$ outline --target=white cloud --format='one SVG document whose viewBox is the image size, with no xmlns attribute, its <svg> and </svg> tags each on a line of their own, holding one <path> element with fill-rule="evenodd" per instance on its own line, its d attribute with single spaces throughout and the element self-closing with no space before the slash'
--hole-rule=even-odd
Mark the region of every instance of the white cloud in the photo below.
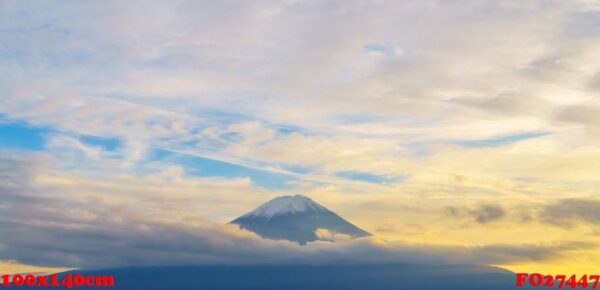
<svg viewBox="0 0 600 290">
<path fill-rule="evenodd" d="M 38 3 L 5 4 L 2 37 L 12 39 L 3 49 L 5 67 L 1 72 L 9 81 L 2 86 L 2 113 L 10 117 L 58 127 L 77 133 L 120 136 L 128 141 L 132 161 L 142 159 L 148 147 L 171 147 L 204 155 L 214 152 L 206 146 L 228 147 L 239 155 L 238 161 L 271 162 L 267 155 L 252 156 L 257 150 L 248 143 L 250 135 L 258 143 L 275 138 L 272 126 L 296 126 L 318 145 L 327 142 L 344 143 L 358 151 L 365 146 L 361 141 L 339 138 L 348 134 L 360 139 L 383 134 L 387 143 L 380 147 L 409 146 L 406 140 L 417 140 L 424 146 L 455 139 L 487 138 L 522 130 L 567 131 L 572 129 L 569 124 L 597 127 L 596 120 L 583 110 L 598 105 L 587 85 L 600 69 L 591 59 L 597 59 L 593 4 L 583 1 L 544 3 L 466 1 L 461 7 L 441 1 L 364 2 L 360 1 L 304 2 L 267 1 L 263 3 L 237 4 L 196 2 L 156 3 L 96 3 L 92 5 L 65 5 L 49 9 Z M 255 124 L 256 131 L 247 133 L 245 145 L 199 137 L 201 143 L 176 143 L 208 127 L 220 127 L 221 133 L 234 132 L 243 124 Z M 369 114 L 386 120 L 349 124 L 336 117 L 351 114 Z M 214 116 L 211 112 L 220 112 L 251 121 L 232 125 L 232 118 Z M 373 155 L 391 157 L 398 153 L 394 150 L 384 150 Z M 348 79 L 343 72 L 349 70 L 361 77 Z M 288 153 L 281 162 L 298 163 Z M 591 139 L 592 132 L 579 138 Z M 334 164 L 318 165 L 338 169 Z M 232 150 L 220 153 L 222 159 Z"/>
</svg>

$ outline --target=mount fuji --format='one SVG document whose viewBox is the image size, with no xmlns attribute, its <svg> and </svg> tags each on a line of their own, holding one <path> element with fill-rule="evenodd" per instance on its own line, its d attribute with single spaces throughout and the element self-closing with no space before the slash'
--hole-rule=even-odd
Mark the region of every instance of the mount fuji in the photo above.
<svg viewBox="0 0 600 290">
<path fill-rule="evenodd" d="M 297 242 L 302 245 L 308 242 L 318 240 L 317 229 L 326 230 L 334 234 L 341 234 L 356 238 L 372 235 L 347 221 L 328 209 L 318 204 L 309 198 L 301 195 L 277 197 L 263 204 L 254 210 L 230 222 L 238 225 L 242 228 L 256 233 L 264 238 L 279 240 L 283 239 Z"/>
<path fill-rule="evenodd" d="M 525 287 L 515 287 L 514 273 L 506 270 L 490 266 L 468 265 L 387 264 L 351 265 L 333 263 L 322 265 L 280 264 L 274 265 L 196 265 L 168 266 L 139 266 L 119 268 L 88 270 L 77 270 L 61 273 L 59 277 L 80 274 L 86 276 L 113 276 L 115 281 L 114 290 L 123 289 L 132 290 L 143 289 L 170 290 L 174 289 L 187 290 L 247 290 L 251 289 L 274 290 L 284 289 L 291 290 L 319 289 L 338 290 L 362 290 L 366 289 L 395 290 L 419 289 L 424 290 L 530 290 L 535 288 Z M 346 221 L 331 211 L 308 198 L 300 195 L 275 198 L 231 222 L 256 233 L 265 238 L 291 240 L 301 244 L 320 239 L 316 233 L 319 228 L 353 237 L 369 236 L 369 233 Z M 45 289 L 42 287 L 20 287 L 24 289 Z M 67 289 L 66 286 L 55 289 Z"/>
</svg>

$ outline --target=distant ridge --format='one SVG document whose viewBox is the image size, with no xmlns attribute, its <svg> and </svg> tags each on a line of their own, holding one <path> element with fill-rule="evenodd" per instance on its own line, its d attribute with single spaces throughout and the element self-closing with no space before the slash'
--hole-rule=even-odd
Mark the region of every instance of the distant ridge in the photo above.
<svg viewBox="0 0 600 290">
<path fill-rule="evenodd" d="M 387 264 L 385 265 L 322 265 L 318 266 L 300 265 L 241 265 L 169 266 L 139 267 L 118 268 L 95 270 L 78 270 L 59 274 L 64 277 L 67 273 L 100 276 L 112 275 L 115 279 L 115 287 L 105 289 L 144 290 L 248 290 L 252 289 L 271 290 L 299 290 L 316 289 L 339 290 L 366 290 L 370 289 L 389 290 L 527 290 L 544 288 L 515 287 L 514 272 L 487 266 L 470 266 L 452 265 L 448 266 L 397 264 Z M 55 288 L 20 287 L 15 289 L 68 289 L 63 287 Z"/>
</svg>

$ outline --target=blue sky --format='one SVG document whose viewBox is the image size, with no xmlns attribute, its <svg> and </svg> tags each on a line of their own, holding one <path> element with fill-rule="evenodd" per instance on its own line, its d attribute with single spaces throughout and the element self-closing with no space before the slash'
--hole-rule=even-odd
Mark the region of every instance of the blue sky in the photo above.
<svg viewBox="0 0 600 290">
<path fill-rule="evenodd" d="M 177 153 L 159 149 L 153 151 L 150 155 L 149 161 L 158 161 L 166 163 L 179 165 L 185 168 L 187 174 L 194 176 L 233 178 L 237 178 L 250 177 L 253 183 L 259 186 L 271 189 L 280 189 L 290 187 L 287 183 L 295 177 L 285 174 L 272 173 L 264 170 L 253 169 L 248 167 L 222 161 L 206 158 Z"/>
<path fill-rule="evenodd" d="M 48 128 L 30 126 L 25 122 L 12 122 L 4 121 L 0 123 L 0 147 L 8 149 L 19 150 L 25 150 L 40 151 L 44 150 L 45 144 L 45 136 L 53 132 Z"/>
</svg>

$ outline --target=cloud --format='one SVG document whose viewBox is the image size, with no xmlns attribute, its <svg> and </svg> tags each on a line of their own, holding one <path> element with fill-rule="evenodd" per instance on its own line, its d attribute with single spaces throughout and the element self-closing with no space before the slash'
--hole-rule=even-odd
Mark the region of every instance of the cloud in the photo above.
<svg viewBox="0 0 600 290">
<path fill-rule="evenodd" d="M 493 204 L 481 204 L 474 207 L 468 208 L 466 207 L 448 206 L 445 209 L 449 215 L 454 217 L 459 218 L 467 217 L 475 221 L 480 224 L 484 224 L 498 220 L 504 218 L 506 215 L 504 208 L 499 205 Z"/>
<path fill-rule="evenodd" d="M 321 233 L 323 237 L 335 238 L 336 243 L 320 241 L 302 247 L 292 242 L 266 240 L 232 225 L 211 222 L 199 216 L 170 216 L 169 204 L 158 207 L 164 211 L 152 212 L 153 206 L 141 205 L 142 197 L 124 203 L 107 199 L 110 190 L 121 195 L 124 201 L 134 197 L 133 193 L 117 186 L 103 189 L 104 195 L 87 196 L 80 193 L 91 190 L 96 186 L 92 183 L 79 188 L 85 190 L 78 193 L 63 191 L 66 187 L 40 179 L 41 175 L 48 174 L 42 159 L 34 159 L 30 156 L 26 159 L 2 157 L 0 161 L 0 192 L 2 196 L 0 203 L 0 245 L 0 260 L 14 260 L 28 265 L 71 267 L 108 267 L 130 265 L 222 264 L 278 264 L 282 263 L 311 264 L 336 264 L 393 263 L 398 262 L 448 264 L 458 263 L 493 264 L 521 261 L 553 259 L 572 250 L 592 247 L 584 243 L 569 242 L 553 245 L 493 245 L 474 247 L 420 245 L 407 243 L 391 243 L 375 238 L 350 240 L 328 233 Z M 145 193 L 144 201 L 157 199 L 151 194 Z"/>
<path fill-rule="evenodd" d="M 349 235 L 344 234 L 330 231 L 326 229 L 322 229 L 320 228 L 315 231 L 315 234 L 318 240 L 321 241 L 337 242 L 342 241 L 347 241 L 352 239 L 353 238 Z"/>
<path fill-rule="evenodd" d="M 47 4 L 22 2 L 3 5 L 1 27 L 2 37 L 12 40 L 0 52 L 3 56 L 0 74 L 7 80 L 0 87 L 0 113 L 10 118 L 52 127 L 70 136 L 90 135 L 120 139 L 124 145 L 119 156 L 131 168 L 151 157 L 153 148 L 184 152 L 266 170 L 295 166 L 314 167 L 312 179 L 334 180 L 335 172 L 354 171 L 377 175 L 404 176 L 416 152 L 440 153 L 458 140 L 481 140 L 527 132 L 556 132 L 557 139 L 568 137 L 584 144 L 596 135 L 594 130 L 573 134 L 572 124 L 596 125 L 593 107 L 598 105 L 589 91 L 580 90 L 600 69 L 593 61 L 597 45 L 593 37 L 595 8 L 585 1 L 554 2 L 534 1 L 530 3 L 470 1 L 460 8 L 442 1 L 365 2 L 361 1 L 305 2 L 268 1 L 263 3 L 243 4 L 195 2 L 169 3 L 96 3 L 92 5 L 61 5 L 48 9 Z M 361 125 L 338 118 L 343 115 L 373 116 Z M 427 22 L 414 17 L 423 14 Z M 295 128 L 283 134 L 281 128 Z M 562 80 L 557 88 L 555 78 Z"/>
<path fill-rule="evenodd" d="M 486 98 L 474 97 L 459 97 L 450 101 L 463 105 L 476 107 L 486 111 L 506 116 L 525 115 L 542 115 L 552 109 L 552 105 L 547 100 L 534 96 L 526 96 L 515 93 L 507 92 L 502 93 L 502 94 Z"/>
<path fill-rule="evenodd" d="M 600 127 L 600 106 L 592 103 L 590 104 L 586 104 L 570 106 L 564 108 L 558 113 L 557 119 L 567 122 L 571 122 L 581 124 L 583 124 L 595 127 Z"/>
<path fill-rule="evenodd" d="M 593 224 L 600 224 L 600 201 L 595 199 L 587 198 L 570 198 L 559 200 L 552 204 L 550 204 L 544 207 L 540 214 L 540 219 L 545 222 L 562 226 L 569 226 L 574 223 L 581 222 Z"/>
<path fill-rule="evenodd" d="M 478 223 L 487 223 L 501 218 L 505 216 L 505 213 L 503 208 L 499 206 L 495 205 L 491 205 L 483 205 L 476 209 L 471 212 L 475 219 Z"/>
</svg>

